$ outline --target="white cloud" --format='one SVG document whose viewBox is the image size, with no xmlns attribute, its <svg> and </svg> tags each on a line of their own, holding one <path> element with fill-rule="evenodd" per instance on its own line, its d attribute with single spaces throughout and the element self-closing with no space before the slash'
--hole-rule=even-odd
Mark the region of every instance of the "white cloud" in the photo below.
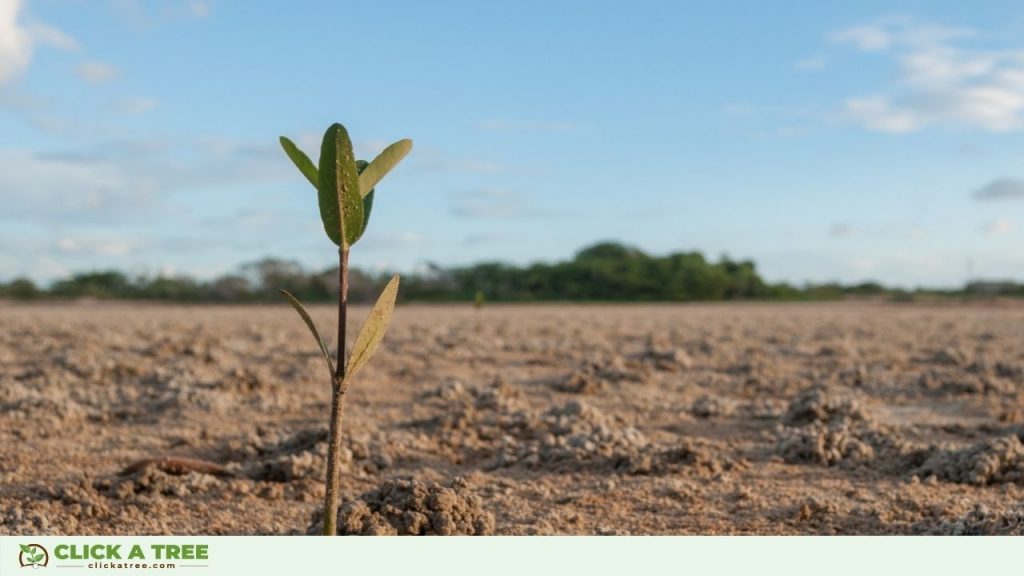
<svg viewBox="0 0 1024 576">
<path fill-rule="evenodd" d="M 861 123 L 868 128 L 875 131 L 894 133 L 904 133 L 916 130 L 921 125 L 921 120 L 914 110 L 903 108 L 894 107 L 885 96 L 874 96 L 873 97 L 855 98 L 850 99 L 845 102 L 845 111 L 848 117 Z"/>
<path fill-rule="evenodd" d="M 506 189 L 494 188 L 482 188 L 473 191 L 457 194 L 457 201 L 452 207 L 451 211 L 454 216 L 465 218 L 514 218 L 534 216 L 539 215 L 539 212 L 528 205 L 526 197 Z"/>
<path fill-rule="evenodd" d="M 365 249 L 370 250 L 402 248 L 410 248 L 422 246 L 425 242 L 425 238 L 420 234 L 413 232 L 374 232 L 370 231 L 361 247 L 365 245 Z"/>
<path fill-rule="evenodd" d="M 34 40 L 40 44 L 55 48 L 64 51 L 72 52 L 80 50 L 81 47 L 77 40 L 62 30 L 44 23 L 36 21 L 29 25 L 28 29 L 29 33 Z"/>
<path fill-rule="evenodd" d="M 86 61 L 79 64 L 75 70 L 76 74 L 83 80 L 91 84 L 101 84 L 109 82 L 117 78 L 120 74 L 119 70 L 114 66 L 108 63 L 99 61 Z"/>
<path fill-rule="evenodd" d="M 751 105 L 743 103 L 728 103 L 721 107 L 720 111 L 724 115 L 731 117 L 740 118 L 752 116 L 755 111 Z"/>
<path fill-rule="evenodd" d="M 139 0 L 111 0 L 111 4 L 115 12 L 134 26 L 140 29 L 147 29 L 157 25 L 163 25 L 183 21 L 204 19 L 210 16 L 211 10 L 211 2 L 204 0 L 165 0 L 161 2 L 147 2 Z"/>
<path fill-rule="evenodd" d="M 131 253 L 134 247 L 132 242 L 128 239 L 115 237 L 65 236 L 57 239 L 55 247 L 59 253 L 70 255 L 95 256 L 103 256 L 112 257 L 125 256 Z"/>
<path fill-rule="evenodd" d="M 472 201 L 460 203 L 452 208 L 453 215 L 465 218 L 511 218 L 529 216 L 532 212 L 520 203 L 515 201 Z"/>
<path fill-rule="evenodd" d="M 831 225 L 828 232 L 830 237 L 839 239 L 856 237 L 858 238 L 900 240 L 901 241 L 925 238 L 927 231 L 919 225 L 912 222 L 889 222 L 859 223 L 855 225 L 848 222 L 837 221 Z"/>
<path fill-rule="evenodd" d="M 187 3 L 187 10 L 193 17 L 202 19 L 208 17 L 210 12 L 210 6 L 208 2 L 197 0 L 193 0 Z"/>
<path fill-rule="evenodd" d="M 20 8 L 20 0 L 0 0 L 0 83 L 6 82 L 26 69 L 31 59 L 33 47 L 32 38 L 28 31 L 19 24 L 18 19 Z"/>
<path fill-rule="evenodd" d="M 123 269 L 141 263 L 172 262 L 195 274 L 206 264 L 188 259 L 211 243 L 218 248 L 206 258 L 233 264 L 243 258 L 259 256 L 260 242 L 275 231 L 300 229 L 304 220 L 282 204 L 280 193 L 264 196 L 251 190 L 280 180 L 285 187 L 302 186 L 295 181 L 294 169 L 270 141 L 266 145 L 220 139 L 215 150 L 200 139 L 155 138 L 151 140 L 114 140 L 79 148 L 57 149 L 38 154 L 25 150 L 0 150 L 0 247 L 0 279 L 26 274 L 38 280 L 63 275 L 69 270 L 111 266 Z M 205 221 L 217 215 L 217 208 L 195 206 L 211 190 L 218 190 L 218 197 L 228 196 L 246 208 L 233 219 L 226 216 L 214 224 Z M 306 250 L 294 247 L 303 241 L 301 235 L 274 236 L 283 249 Z M 397 237 L 386 241 L 410 243 L 416 239 Z"/>
<path fill-rule="evenodd" d="M 892 44 L 892 39 L 888 31 L 881 27 L 877 26 L 854 26 L 836 32 L 831 35 L 832 41 L 839 43 L 853 45 L 859 49 L 865 51 L 879 51 L 887 49 Z"/>
<path fill-rule="evenodd" d="M 507 240 L 510 237 L 504 234 L 488 233 L 477 233 L 475 234 L 470 234 L 463 239 L 462 244 L 466 246 L 475 246 L 485 244 L 490 244 Z"/>
<path fill-rule="evenodd" d="M 775 136 L 782 139 L 792 139 L 804 137 L 812 133 L 811 128 L 806 126 L 794 126 L 788 125 L 786 126 L 781 126 L 774 131 Z"/>
<path fill-rule="evenodd" d="M 825 68 L 827 61 L 823 56 L 817 55 L 819 56 L 811 56 L 797 61 L 794 65 L 796 70 L 809 72 L 818 71 Z"/>
<path fill-rule="evenodd" d="M 901 64 L 905 81 L 912 85 L 940 88 L 957 82 L 979 78 L 992 71 L 998 61 L 992 54 L 976 54 L 964 53 L 945 46 L 930 46 L 925 48 L 911 51 L 901 57 Z"/>
<path fill-rule="evenodd" d="M 68 34 L 43 22 L 35 21 L 28 24 L 23 23 L 20 17 L 22 13 L 22 0 L 0 0 L 0 85 L 11 80 L 26 70 L 30 64 L 36 43 L 64 50 L 71 51 L 79 49 L 78 42 Z"/>
<path fill-rule="evenodd" d="M 994 236 L 1002 235 L 1006 235 L 1013 231 L 1014 227 L 1014 223 L 1007 218 L 998 218 L 982 226 L 983 230 L 986 234 Z"/>
<path fill-rule="evenodd" d="M 130 98 L 120 100 L 115 103 L 115 109 L 123 114 L 132 116 L 144 114 L 154 109 L 159 104 L 159 100 L 152 98 Z"/>
<path fill-rule="evenodd" d="M 138 222 L 148 218 L 158 218 L 174 205 L 174 194 L 212 187 L 269 182 L 291 176 L 293 170 L 282 157 L 268 162 L 269 144 L 265 149 L 239 142 L 223 143 L 221 152 L 211 153 L 203 141 L 190 140 L 175 142 L 118 141 L 102 143 L 89 148 L 33 153 L 26 151 L 0 150 L 0 203 L 4 208 L 0 213 L 0 222 L 31 222 L 37 225 L 62 226 L 71 223 L 109 224 Z"/>
<path fill-rule="evenodd" d="M 165 2 L 156 14 L 160 21 L 169 23 L 174 21 L 194 19 L 195 20 L 205 19 L 210 16 L 211 8 L 211 3 L 205 0 L 175 0 Z"/>
<path fill-rule="evenodd" d="M 5 207 L 5 216 L 15 220 L 30 218 L 52 223 L 71 218 L 90 219 L 98 216 L 115 217 L 119 213 L 147 203 L 155 191 L 156 183 L 144 176 L 133 176 L 124 168 L 105 162 L 82 161 L 66 158 L 41 158 L 29 152 L 0 152 L 0 197 Z"/>
<path fill-rule="evenodd" d="M 993 132 L 1003 132 L 1024 129 L 1024 48 L 984 49 L 970 47 L 963 42 L 978 35 L 973 30 L 915 23 L 905 20 L 882 24 L 850 28 L 832 35 L 834 40 L 851 44 L 864 51 L 888 51 L 898 68 L 896 83 L 872 94 L 852 97 L 843 102 L 846 117 L 870 130 L 893 133 L 907 133 L 934 126 L 956 127 Z"/>
</svg>

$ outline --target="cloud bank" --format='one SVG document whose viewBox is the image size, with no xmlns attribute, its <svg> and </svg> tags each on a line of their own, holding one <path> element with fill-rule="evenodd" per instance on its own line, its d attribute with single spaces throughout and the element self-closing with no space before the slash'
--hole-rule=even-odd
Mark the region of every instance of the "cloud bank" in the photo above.
<svg viewBox="0 0 1024 576">
<path fill-rule="evenodd" d="M 1024 47 L 999 49 L 977 48 L 970 43 L 981 35 L 973 29 L 939 26 L 907 20 L 897 20 L 875 24 L 848 28 L 832 34 L 830 40 L 865 52 L 883 54 L 895 60 L 898 70 L 894 83 L 875 92 L 851 97 L 843 103 L 844 116 L 870 130 L 889 133 L 909 133 L 936 126 L 992 132 L 1006 132 L 1024 129 Z"/>
</svg>

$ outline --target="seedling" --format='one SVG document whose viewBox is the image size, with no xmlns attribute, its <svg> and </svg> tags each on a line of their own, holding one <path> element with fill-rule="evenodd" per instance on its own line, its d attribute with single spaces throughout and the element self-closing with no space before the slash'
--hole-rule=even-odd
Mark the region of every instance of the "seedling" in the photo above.
<svg viewBox="0 0 1024 576">
<path fill-rule="evenodd" d="M 45 552 L 39 545 L 33 544 L 25 545 L 19 543 L 20 551 L 19 561 L 22 567 L 27 566 L 32 566 L 33 568 L 37 568 L 41 566 L 45 566 L 44 562 Z"/>
<path fill-rule="evenodd" d="M 279 290 L 298 313 L 314 337 L 329 371 L 332 392 L 323 530 L 326 535 L 335 535 L 339 500 L 341 435 L 345 395 L 357 372 L 365 366 L 383 338 L 391 319 L 400 279 L 396 274 L 386 285 L 360 329 L 347 363 L 345 361 L 349 250 L 363 236 L 372 209 L 375 185 L 404 158 L 412 148 L 412 140 L 403 139 L 385 148 L 372 162 L 356 161 L 350 137 L 344 126 L 335 123 L 328 128 L 323 137 L 318 166 L 289 139 L 282 136 L 280 142 L 286 154 L 317 191 L 320 214 L 326 235 L 339 249 L 339 289 L 336 364 L 332 359 L 327 345 L 301 303 L 286 290 Z"/>
</svg>

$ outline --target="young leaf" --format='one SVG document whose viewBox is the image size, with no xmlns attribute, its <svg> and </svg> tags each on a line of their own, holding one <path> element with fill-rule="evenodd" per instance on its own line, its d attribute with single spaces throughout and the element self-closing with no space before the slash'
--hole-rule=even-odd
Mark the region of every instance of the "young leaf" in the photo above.
<svg viewBox="0 0 1024 576">
<path fill-rule="evenodd" d="M 318 196 L 322 221 L 328 237 L 337 245 L 346 250 L 357 238 L 363 224 L 363 206 L 359 186 L 359 178 L 351 142 L 346 129 L 340 124 L 335 123 L 328 128 L 324 135 L 319 162 L 319 179 Z"/>
<path fill-rule="evenodd" d="M 357 242 L 366 230 L 372 209 L 374 195 L 374 191 L 372 188 L 369 192 L 363 195 L 363 222 L 359 233 L 356 239 Z M 360 174 L 369 166 L 369 162 L 362 160 L 357 160 L 357 169 Z"/>
<path fill-rule="evenodd" d="M 346 381 L 350 380 L 360 369 L 364 367 L 376 350 L 382 340 L 390 322 L 399 285 L 399 276 L 395 275 L 387 284 L 361 327 L 348 361 L 345 377 Z"/>
<path fill-rule="evenodd" d="M 279 140 L 285 152 L 299 170 L 317 190 L 319 187 L 319 177 L 317 168 L 305 153 L 301 150 L 287 137 L 281 136 Z"/>
<path fill-rule="evenodd" d="M 332 379 L 335 377 L 335 371 L 328 347 L 323 339 L 320 335 L 312 319 L 298 300 L 291 294 L 287 291 L 282 289 L 278 291 L 285 297 L 300 316 L 316 340 L 327 366 Z"/>
<path fill-rule="evenodd" d="M 368 225 L 368 223 L 372 210 L 374 198 L 374 190 L 371 190 L 368 194 L 364 196 L 363 201 L 363 205 L 364 209 L 363 212 L 364 216 L 363 225 L 363 229 L 360 234 L 360 237 Z"/>
<path fill-rule="evenodd" d="M 32 547 L 23 544 L 19 544 L 20 549 L 23 553 L 31 555 L 35 553 Z"/>
<path fill-rule="evenodd" d="M 409 152 L 412 148 L 412 140 L 404 139 L 390 145 L 381 152 L 359 176 L 360 188 L 363 192 L 363 196 L 367 195 L 385 175 L 393 169 Z"/>
</svg>

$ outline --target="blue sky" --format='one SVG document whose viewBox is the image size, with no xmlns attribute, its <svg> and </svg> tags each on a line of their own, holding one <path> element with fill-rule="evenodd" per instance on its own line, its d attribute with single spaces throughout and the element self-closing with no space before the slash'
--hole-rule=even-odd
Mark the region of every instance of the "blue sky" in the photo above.
<svg viewBox="0 0 1024 576">
<path fill-rule="evenodd" d="M 0 0 L 0 281 L 23 275 L 43 282 L 76 271 L 113 267 L 135 273 L 185 273 L 208 278 L 265 255 L 293 258 L 312 268 L 332 265 L 337 257 L 320 226 L 313 191 L 278 149 L 277 136 L 287 134 L 315 157 L 322 129 L 336 120 L 347 125 L 363 158 L 402 137 L 415 139 L 415 151 L 379 186 L 372 225 L 352 256 L 357 267 L 411 270 L 429 261 L 447 265 L 489 260 L 523 263 L 564 259 L 588 243 L 612 238 L 654 253 L 688 250 L 755 260 L 766 278 L 790 282 L 875 279 L 900 286 L 961 284 L 968 275 L 1024 279 L 1024 9 L 1016 2 L 473 2 L 234 2 L 210 0 Z"/>
</svg>

